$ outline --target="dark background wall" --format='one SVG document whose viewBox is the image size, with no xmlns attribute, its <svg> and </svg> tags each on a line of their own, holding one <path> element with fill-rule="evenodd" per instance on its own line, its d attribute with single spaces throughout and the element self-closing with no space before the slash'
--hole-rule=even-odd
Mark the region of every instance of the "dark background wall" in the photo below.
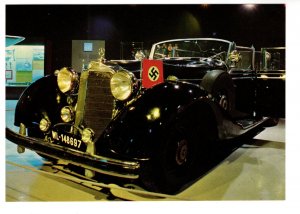
<svg viewBox="0 0 300 214">
<path fill-rule="evenodd" d="M 120 58 L 120 42 L 133 41 L 144 42 L 146 48 L 155 42 L 168 39 L 194 37 L 215 37 L 235 41 L 238 45 L 249 46 L 254 45 L 257 49 L 268 46 L 285 46 L 285 5 L 279 4 L 258 5 L 252 10 L 247 10 L 241 5 L 181 5 L 6 5 L 6 35 L 19 35 L 27 38 L 22 44 L 27 44 L 42 43 L 46 45 L 46 58 L 45 67 L 46 73 L 52 73 L 54 70 L 71 64 L 71 48 L 72 40 L 97 39 L 106 41 L 106 59 L 116 59 Z"/>
</svg>

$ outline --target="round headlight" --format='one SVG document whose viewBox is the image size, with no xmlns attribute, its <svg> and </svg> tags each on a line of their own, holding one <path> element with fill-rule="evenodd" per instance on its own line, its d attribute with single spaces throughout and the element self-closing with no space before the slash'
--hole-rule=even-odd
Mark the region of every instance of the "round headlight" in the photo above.
<svg viewBox="0 0 300 214">
<path fill-rule="evenodd" d="M 61 119 L 65 122 L 69 122 L 73 120 L 74 118 L 74 113 L 72 108 L 68 106 L 66 106 L 62 108 L 61 111 Z"/>
<path fill-rule="evenodd" d="M 123 101 L 129 98 L 133 91 L 133 73 L 131 76 L 131 73 L 124 71 L 119 71 L 113 75 L 110 82 L 111 92 L 114 97 L 119 100 Z"/>
<path fill-rule="evenodd" d="M 61 92 L 65 93 L 69 91 L 72 91 L 77 87 L 78 83 L 78 75 L 74 70 L 65 67 L 60 70 L 59 71 L 57 75 L 57 80 L 58 86 Z"/>
</svg>

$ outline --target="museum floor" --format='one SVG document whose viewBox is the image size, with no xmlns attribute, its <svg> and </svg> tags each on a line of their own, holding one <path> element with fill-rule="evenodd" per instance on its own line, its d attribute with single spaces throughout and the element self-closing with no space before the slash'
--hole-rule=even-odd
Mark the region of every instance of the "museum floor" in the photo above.
<svg viewBox="0 0 300 214">
<path fill-rule="evenodd" d="M 203 176 L 173 198 L 159 198 L 163 200 L 172 200 L 176 199 L 189 200 L 285 200 L 285 120 L 280 120 L 279 124 L 275 127 L 269 128 L 257 135 L 253 141 L 247 142 L 237 149 Z M 54 168 L 42 158 L 32 151 L 27 150 L 22 154 L 17 153 L 16 145 L 6 140 L 6 201 L 83 201 L 118 200 L 158 200 L 156 197 L 144 195 L 137 195 L 124 191 L 120 193 L 112 194 L 109 190 L 90 184 L 86 184 L 72 179 L 68 180 L 61 176 L 66 176 L 70 178 L 75 177 L 63 171 L 58 168 Z M 17 130 L 13 125 L 14 109 L 17 101 L 6 101 L 6 126 L 11 128 Z M 51 173 L 42 173 L 34 170 L 41 170 Z"/>
</svg>

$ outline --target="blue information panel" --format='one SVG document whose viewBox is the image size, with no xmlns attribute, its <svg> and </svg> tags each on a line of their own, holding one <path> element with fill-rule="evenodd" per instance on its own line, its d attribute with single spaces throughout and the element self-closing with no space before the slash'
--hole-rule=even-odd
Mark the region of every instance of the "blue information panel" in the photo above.
<svg viewBox="0 0 300 214">
<path fill-rule="evenodd" d="M 27 86 L 38 79 L 44 76 L 44 61 L 45 49 L 43 45 L 17 45 L 11 46 L 6 48 L 5 65 L 6 70 L 5 72 L 6 82 L 6 86 Z"/>
</svg>

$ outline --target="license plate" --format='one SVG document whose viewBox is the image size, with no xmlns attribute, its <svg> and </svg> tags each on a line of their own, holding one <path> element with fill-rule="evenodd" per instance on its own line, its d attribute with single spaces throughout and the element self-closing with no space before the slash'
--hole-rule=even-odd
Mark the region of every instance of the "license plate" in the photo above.
<svg viewBox="0 0 300 214">
<path fill-rule="evenodd" d="M 83 151 L 85 151 L 86 147 L 86 146 L 79 137 L 70 135 L 70 134 L 65 133 L 61 133 L 53 131 L 52 132 L 52 138 L 59 144 L 63 146 L 65 146 L 76 149 Z"/>
</svg>

